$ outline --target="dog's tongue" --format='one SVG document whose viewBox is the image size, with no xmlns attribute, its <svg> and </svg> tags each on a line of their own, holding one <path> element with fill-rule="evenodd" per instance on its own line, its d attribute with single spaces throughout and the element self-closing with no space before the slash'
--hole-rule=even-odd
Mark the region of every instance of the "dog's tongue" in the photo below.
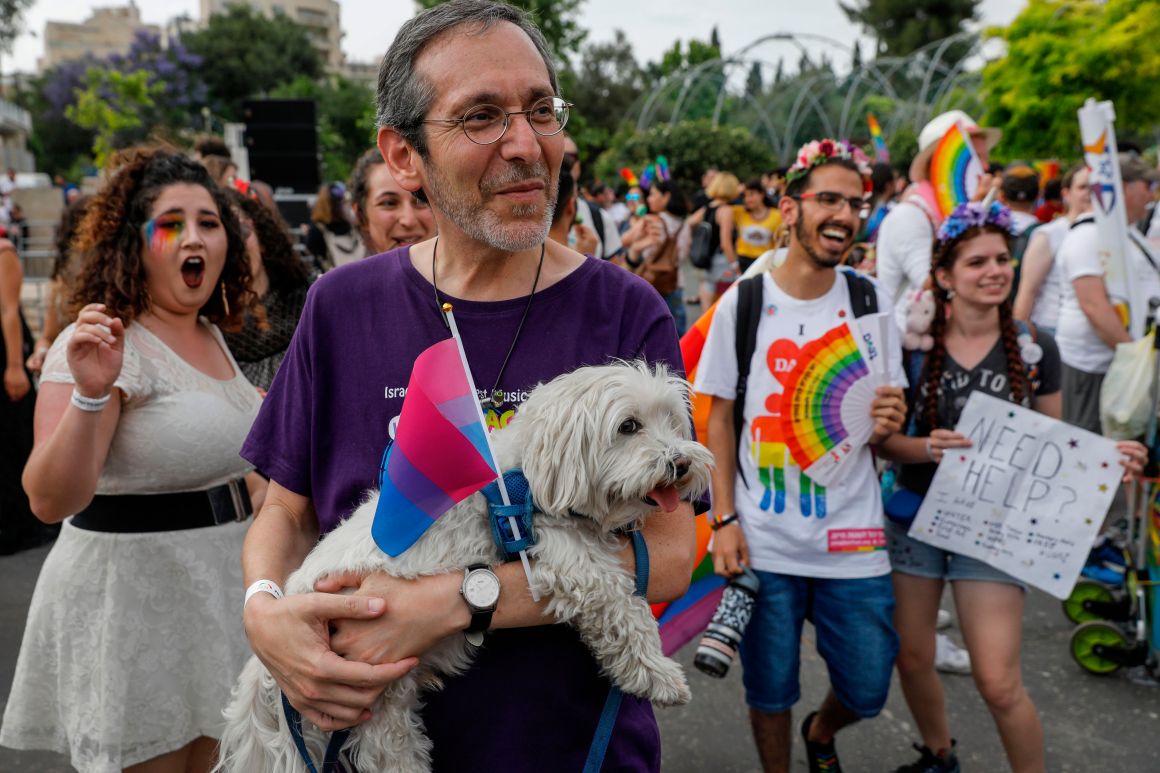
<svg viewBox="0 0 1160 773">
<path fill-rule="evenodd" d="M 679 506 L 679 493 L 677 487 L 671 486 L 658 487 L 649 492 L 648 496 L 659 504 L 666 513 L 674 511 Z"/>
</svg>

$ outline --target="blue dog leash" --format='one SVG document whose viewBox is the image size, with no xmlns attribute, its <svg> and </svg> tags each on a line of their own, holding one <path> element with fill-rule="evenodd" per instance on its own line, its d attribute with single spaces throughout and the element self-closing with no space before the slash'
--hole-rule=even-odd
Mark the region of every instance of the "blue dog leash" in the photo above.
<svg viewBox="0 0 1160 773">
<path fill-rule="evenodd" d="M 611 684 L 582 773 L 597 773 L 601 770 L 623 698 L 623 692 L 614 684 Z M 649 562 L 647 545 L 639 529 L 631 532 L 636 568 L 636 596 L 646 596 L 649 576 Z"/>
<path fill-rule="evenodd" d="M 337 731 L 332 734 L 327 746 L 320 771 L 315 765 L 306 747 L 301 728 L 302 719 L 300 714 L 289 702 L 284 693 L 282 693 L 282 705 L 292 739 L 309 772 L 310 773 L 343 773 L 339 758 L 343 747 L 351 732 L 349 728 Z"/>
</svg>

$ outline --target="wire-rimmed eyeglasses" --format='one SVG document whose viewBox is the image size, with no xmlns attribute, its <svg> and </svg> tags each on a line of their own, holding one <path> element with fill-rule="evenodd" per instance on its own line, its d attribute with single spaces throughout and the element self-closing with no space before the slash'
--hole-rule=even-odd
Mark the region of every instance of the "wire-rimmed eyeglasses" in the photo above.
<svg viewBox="0 0 1160 773">
<path fill-rule="evenodd" d="M 838 212 L 842 210 L 844 204 L 848 204 L 853 214 L 860 218 L 866 218 L 870 211 L 870 201 L 862 197 L 845 197 L 838 193 L 827 191 L 810 191 L 791 197 L 800 201 L 809 199 L 813 199 L 823 208 L 830 211 Z"/>
<path fill-rule="evenodd" d="M 567 123 L 570 109 L 573 105 L 558 97 L 544 97 L 533 103 L 531 107 L 523 110 L 505 111 L 498 106 L 487 104 L 476 105 L 465 112 L 461 118 L 425 118 L 424 123 L 459 124 L 468 139 L 477 144 L 484 145 L 495 143 L 501 139 L 509 128 L 511 116 L 521 114 L 525 115 L 532 130 L 540 136 L 552 136 L 561 132 Z"/>
</svg>

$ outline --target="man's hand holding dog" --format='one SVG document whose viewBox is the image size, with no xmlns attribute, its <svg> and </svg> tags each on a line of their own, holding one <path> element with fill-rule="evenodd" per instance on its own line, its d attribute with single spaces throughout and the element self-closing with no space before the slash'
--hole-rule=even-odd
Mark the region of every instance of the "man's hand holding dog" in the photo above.
<svg viewBox="0 0 1160 773">
<path fill-rule="evenodd" d="M 868 442 L 872 445 L 877 445 L 896 433 L 901 431 L 906 417 L 907 408 L 902 387 L 896 386 L 879 386 L 876 391 L 876 396 L 871 405 L 871 415 L 875 422 L 874 430 Z"/>
<path fill-rule="evenodd" d="M 407 658 L 395 663 L 371 664 L 343 659 L 331 649 L 330 626 L 332 620 L 366 619 L 380 616 L 386 607 L 382 599 L 319 593 L 294 595 L 279 600 L 261 592 L 249 601 L 244 614 L 247 633 L 253 649 L 274 677 L 292 705 L 308 720 L 324 730 L 333 731 L 365 722 L 372 716 L 369 710 L 387 685 L 404 675 L 418 663 L 416 658 Z"/>
</svg>

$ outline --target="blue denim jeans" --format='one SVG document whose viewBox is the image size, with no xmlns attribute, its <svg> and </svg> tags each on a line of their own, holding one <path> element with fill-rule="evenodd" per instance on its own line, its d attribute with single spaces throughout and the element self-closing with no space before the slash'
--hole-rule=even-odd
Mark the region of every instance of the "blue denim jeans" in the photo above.
<svg viewBox="0 0 1160 773">
<path fill-rule="evenodd" d="M 800 698 L 800 641 L 804 619 L 814 624 L 817 650 L 826 663 L 834 692 L 843 705 L 863 719 L 878 715 L 886 701 L 899 640 L 892 623 L 894 599 L 890 575 L 855 579 L 812 578 L 757 571 L 761 584 L 755 610 L 741 643 L 740 652 L 748 706 L 764 713 L 779 713 L 790 709 Z"/>
</svg>

